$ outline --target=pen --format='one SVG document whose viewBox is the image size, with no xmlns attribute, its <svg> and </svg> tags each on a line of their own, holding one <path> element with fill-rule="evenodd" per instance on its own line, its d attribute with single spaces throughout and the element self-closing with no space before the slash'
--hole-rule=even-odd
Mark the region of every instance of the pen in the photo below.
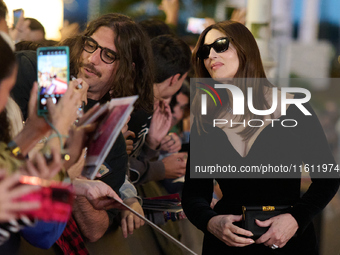
<svg viewBox="0 0 340 255">
<path fill-rule="evenodd" d="M 78 89 L 82 89 L 82 85 L 80 84 L 79 84 L 75 87 Z M 76 77 L 72 75 L 71 77 L 72 81 L 76 80 L 77 78 Z"/>
</svg>

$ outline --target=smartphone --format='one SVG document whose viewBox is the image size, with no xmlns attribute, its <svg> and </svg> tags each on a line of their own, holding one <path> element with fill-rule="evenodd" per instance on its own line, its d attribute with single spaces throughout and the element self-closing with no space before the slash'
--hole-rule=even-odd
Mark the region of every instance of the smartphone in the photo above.
<svg viewBox="0 0 340 255">
<path fill-rule="evenodd" d="M 203 18 L 199 18 L 191 17 L 187 19 L 188 23 L 186 30 L 188 30 L 186 31 L 195 34 L 201 34 L 205 28 L 204 25 L 206 22 L 207 21 Z"/>
<path fill-rule="evenodd" d="M 28 176 L 21 176 L 20 183 L 22 185 L 37 185 L 41 187 L 41 189 L 32 193 L 26 194 L 19 199 L 22 201 L 40 201 L 42 206 L 38 209 L 24 212 L 25 215 L 31 218 L 36 218 L 41 220 L 48 221 L 67 222 L 72 211 L 72 207 L 74 196 L 71 185 L 65 183 L 54 181 L 45 180 L 38 177 Z"/>
<path fill-rule="evenodd" d="M 55 105 L 67 90 L 69 81 L 70 80 L 69 73 L 69 50 L 68 46 L 62 46 L 58 47 L 42 47 L 37 49 L 37 70 L 38 92 L 38 116 L 48 115 L 47 101 L 50 97 Z"/>
<path fill-rule="evenodd" d="M 13 28 L 15 27 L 19 19 L 23 13 L 25 11 L 22 9 L 17 9 L 13 10 Z"/>
</svg>

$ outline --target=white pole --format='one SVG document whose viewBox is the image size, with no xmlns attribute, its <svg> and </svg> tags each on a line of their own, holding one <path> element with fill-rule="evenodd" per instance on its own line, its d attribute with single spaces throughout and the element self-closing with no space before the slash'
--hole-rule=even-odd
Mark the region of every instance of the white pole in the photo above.
<svg viewBox="0 0 340 255">
<path fill-rule="evenodd" d="M 303 42 L 304 43 L 313 43 L 317 41 L 319 25 L 319 10 L 320 0 L 304 0 L 303 5 L 303 9 L 302 20 L 299 27 L 299 41 Z"/>
<path fill-rule="evenodd" d="M 271 28 L 270 28 L 272 9 L 271 0 L 249 0 L 247 6 L 246 25 L 251 32 L 254 36 L 257 42 L 259 48 L 266 73 L 270 72 L 269 71 L 275 64 L 272 59 L 269 49 L 269 43 L 271 36 Z"/>
</svg>

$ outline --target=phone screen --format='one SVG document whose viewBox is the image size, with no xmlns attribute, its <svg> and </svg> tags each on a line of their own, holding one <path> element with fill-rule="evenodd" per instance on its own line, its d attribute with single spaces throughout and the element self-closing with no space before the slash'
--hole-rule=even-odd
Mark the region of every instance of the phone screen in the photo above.
<svg viewBox="0 0 340 255">
<path fill-rule="evenodd" d="M 23 9 L 15 9 L 17 10 L 13 10 L 13 18 L 14 16 L 13 23 L 13 27 L 15 27 L 19 19 L 23 12 Z"/>
<path fill-rule="evenodd" d="M 47 99 L 52 98 L 53 103 L 57 103 L 66 91 L 68 86 L 69 78 L 69 50 L 67 46 L 63 46 L 61 47 L 50 47 L 38 48 L 37 55 L 37 66 L 38 94 L 38 115 L 40 115 L 48 112 L 47 109 Z"/>
<path fill-rule="evenodd" d="M 206 21 L 204 18 L 199 18 L 189 17 L 188 20 L 187 31 L 194 34 L 201 34 L 205 28 L 204 25 Z"/>
</svg>

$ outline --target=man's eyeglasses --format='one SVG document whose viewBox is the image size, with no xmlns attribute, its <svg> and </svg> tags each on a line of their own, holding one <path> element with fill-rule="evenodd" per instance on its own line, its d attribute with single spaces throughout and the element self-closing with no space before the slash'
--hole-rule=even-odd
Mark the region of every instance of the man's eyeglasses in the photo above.
<svg viewBox="0 0 340 255">
<path fill-rule="evenodd" d="M 221 53 L 227 50 L 228 50 L 229 44 L 229 39 L 226 37 L 225 37 L 217 40 L 211 44 L 207 45 L 204 45 L 200 46 L 197 52 L 198 59 L 199 58 L 203 60 L 209 57 L 211 48 L 213 48 L 214 49 L 216 53 Z"/>
<path fill-rule="evenodd" d="M 115 60 L 119 59 L 119 58 L 118 54 L 114 51 L 110 49 L 100 46 L 93 38 L 84 36 L 83 39 L 83 48 L 86 52 L 90 53 L 94 53 L 99 47 L 101 49 L 100 56 L 102 61 L 107 64 L 112 64 Z"/>
</svg>

